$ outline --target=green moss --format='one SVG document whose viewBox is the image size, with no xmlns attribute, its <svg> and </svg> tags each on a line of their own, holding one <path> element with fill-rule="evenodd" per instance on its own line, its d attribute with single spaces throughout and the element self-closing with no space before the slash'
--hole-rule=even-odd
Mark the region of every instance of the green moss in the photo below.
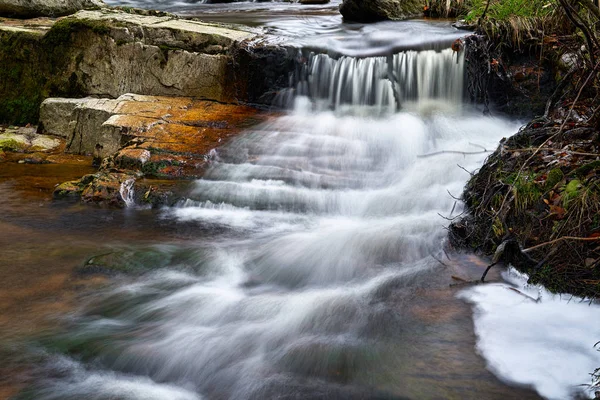
<svg viewBox="0 0 600 400">
<path fill-rule="evenodd" d="M 13 139 L 0 139 L 0 150 L 4 151 L 15 152 L 22 151 L 25 147 L 22 143 L 17 141 Z"/>
<path fill-rule="evenodd" d="M 65 18 L 55 23 L 50 30 L 44 37 L 44 42 L 51 47 L 58 47 L 70 43 L 72 40 L 72 34 L 78 32 L 88 30 L 100 35 L 106 35 L 110 33 L 110 27 L 105 22 L 93 20 L 74 18 Z"/>
<path fill-rule="evenodd" d="M 596 161 L 591 162 L 580 167 L 574 171 L 574 174 L 579 177 L 583 178 L 591 172 L 595 170 L 600 170 L 600 160 L 596 160 Z"/>
<path fill-rule="evenodd" d="M 508 183 L 513 185 L 514 203 L 518 210 L 524 210 L 530 207 L 535 203 L 540 201 L 542 194 L 542 190 L 535 180 L 537 175 L 531 172 L 527 173 L 525 172 L 517 176 L 517 173 L 510 174 L 506 180 Z"/>
<path fill-rule="evenodd" d="M 44 64 L 39 57 L 39 51 L 35 51 L 39 46 L 42 36 L 37 34 L 18 32 L 4 32 L 0 33 L 0 123 L 19 124 L 33 123 L 37 122 L 39 114 L 39 106 L 42 100 L 40 87 L 43 87 L 44 81 L 42 71 Z"/>
<path fill-rule="evenodd" d="M 164 178 L 165 177 L 169 177 L 169 175 L 161 172 L 164 169 L 171 166 L 179 166 L 180 164 L 177 160 L 173 160 L 171 161 L 149 162 L 144 163 L 141 169 L 145 176 Z"/>
<path fill-rule="evenodd" d="M 556 185 L 563 180 L 564 176 L 564 174 L 561 169 L 557 168 L 553 168 L 547 175 L 546 184 L 546 190 L 550 190 Z"/>
<path fill-rule="evenodd" d="M 566 185 L 565 190 L 566 194 L 570 195 L 575 194 L 578 192 L 579 188 L 581 185 L 581 181 L 577 180 L 579 179 L 575 179 L 571 181 Z"/>
<path fill-rule="evenodd" d="M 106 22 L 72 18 L 66 18 L 56 22 L 45 35 L 38 33 L 0 31 L 0 123 L 18 124 L 37 123 L 39 116 L 39 106 L 44 99 L 51 96 L 66 97 L 79 97 L 84 94 L 80 79 L 76 73 L 69 74 L 64 72 L 72 70 L 72 66 L 81 63 L 83 56 L 80 50 L 73 48 L 74 33 L 87 31 L 97 35 L 106 35 L 110 33 L 110 28 Z"/>
</svg>

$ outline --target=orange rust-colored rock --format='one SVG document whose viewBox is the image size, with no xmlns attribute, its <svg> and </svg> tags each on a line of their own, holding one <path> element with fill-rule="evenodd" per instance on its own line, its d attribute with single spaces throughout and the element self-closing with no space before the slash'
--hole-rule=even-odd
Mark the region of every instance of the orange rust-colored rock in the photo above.
<svg viewBox="0 0 600 400">
<path fill-rule="evenodd" d="M 159 179 L 191 179 L 201 176 L 212 150 L 224 145 L 229 138 L 269 118 L 269 114 L 252 107 L 214 102 L 182 97 L 147 96 L 128 94 L 107 102 L 96 99 L 63 99 L 51 99 L 45 103 L 46 110 L 44 114 L 50 116 L 60 116 L 60 112 L 53 112 L 52 107 L 63 111 L 62 102 L 73 111 L 63 114 L 66 121 L 53 121 L 53 127 L 68 127 L 69 131 L 65 135 L 69 144 L 66 150 L 71 151 L 76 148 L 80 151 L 93 153 L 98 162 L 102 159 L 99 173 L 90 181 L 66 184 L 55 192 L 55 197 L 72 197 L 80 194 L 83 201 L 120 206 L 124 205 L 119 189 L 127 179 L 136 179 L 141 177 Z M 156 187 L 152 190 L 136 183 L 134 187 L 136 193 L 159 193 L 159 199 L 171 198 L 170 194 L 166 194 Z M 142 200 L 157 204 L 155 196 L 145 196 Z"/>
</svg>

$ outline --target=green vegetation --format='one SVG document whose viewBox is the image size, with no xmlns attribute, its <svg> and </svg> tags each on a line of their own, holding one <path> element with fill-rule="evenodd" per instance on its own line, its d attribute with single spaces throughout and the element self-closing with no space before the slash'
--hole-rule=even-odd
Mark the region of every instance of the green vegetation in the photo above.
<svg viewBox="0 0 600 400">
<path fill-rule="evenodd" d="M 49 32 L 45 35 L 44 39 L 45 45 L 49 46 L 50 48 L 62 46 L 71 42 L 73 33 L 88 30 L 99 35 L 106 35 L 110 33 L 110 27 L 101 21 L 94 21 L 85 19 L 71 18 L 66 18 L 58 21 L 53 25 Z"/>
<path fill-rule="evenodd" d="M 469 10 L 465 17 L 466 22 L 477 22 L 479 18 L 483 16 L 496 21 L 507 21 L 519 18 L 532 18 L 547 17 L 552 15 L 555 9 L 557 4 L 555 0 L 491 0 L 488 7 L 488 0 L 471 0 L 468 6 Z"/>
<path fill-rule="evenodd" d="M 24 125 L 28 123 L 37 123 L 39 116 L 39 106 L 44 99 L 51 96 L 66 97 L 78 97 L 83 93 L 79 79 L 72 66 L 77 65 L 82 61 L 81 53 L 74 51 L 71 45 L 75 37 L 74 32 L 88 31 L 95 35 L 105 35 L 110 33 L 110 27 L 101 22 L 71 18 L 65 18 L 56 22 L 46 34 L 20 32 L 0 31 L 0 101 L 0 123 Z"/>
<path fill-rule="evenodd" d="M 459 247 L 469 247 L 492 255 L 505 240 L 516 239 L 533 261 L 520 265 L 511 261 L 515 267 L 529 274 L 531 283 L 542 284 L 551 291 L 595 298 L 600 297 L 600 162 L 588 160 L 596 157 L 596 129 L 589 129 L 578 137 L 576 144 L 571 143 L 570 133 L 582 128 L 567 129 L 559 139 L 556 134 L 558 127 L 551 121 L 544 124 L 533 123 L 524 128 L 521 132 L 501 145 L 502 149 L 495 152 L 481 169 L 469 182 L 463 196 L 472 215 L 451 225 L 451 240 Z M 550 137 L 554 141 L 549 145 Z"/>
<path fill-rule="evenodd" d="M 13 139 L 0 139 L 0 150 L 5 151 L 13 152 L 17 152 L 23 149 L 23 144 Z"/>
<path fill-rule="evenodd" d="M 0 32 L 0 73 L 0 122 L 23 125 L 29 122 L 37 121 L 39 113 L 39 105 L 42 100 L 42 89 L 45 83 L 41 73 L 40 54 L 36 50 L 40 43 L 41 35 L 37 34 L 6 32 Z"/>
</svg>

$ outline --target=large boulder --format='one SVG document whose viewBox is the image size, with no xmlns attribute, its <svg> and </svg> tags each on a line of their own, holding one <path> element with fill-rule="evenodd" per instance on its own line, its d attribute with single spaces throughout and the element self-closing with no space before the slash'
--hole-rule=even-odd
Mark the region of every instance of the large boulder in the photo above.
<svg viewBox="0 0 600 400">
<path fill-rule="evenodd" d="M 340 12 L 345 20 L 360 22 L 371 22 L 383 20 L 400 20 L 421 15 L 423 11 L 421 2 L 417 0 L 344 0 L 340 6 Z"/>
<path fill-rule="evenodd" d="M 33 17 L 57 17 L 75 13 L 80 10 L 89 9 L 98 9 L 106 6 L 101 0 L 0 0 L 0 16 L 7 17 L 32 18 Z"/>
</svg>

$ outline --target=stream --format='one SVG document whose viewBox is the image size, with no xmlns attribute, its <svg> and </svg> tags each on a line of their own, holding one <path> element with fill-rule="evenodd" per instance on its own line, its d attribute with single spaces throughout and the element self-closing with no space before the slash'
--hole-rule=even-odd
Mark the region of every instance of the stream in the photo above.
<svg viewBox="0 0 600 400">
<path fill-rule="evenodd" d="M 13 275 L 54 277 L 39 265 L 54 265 L 59 284 L 45 289 L 42 303 L 24 295 L 21 305 L 4 306 L 5 318 L 18 320 L 23 307 L 37 323 L 15 323 L 15 331 L 0 330 L 5 344 L 0 350 L 12 363 L 8 373 L 18 381 L 18 399 L 517 399 L 562 398 L 582 375 L 578 372 L 551 388 L 552 371 L 533 371 L 527 361 L 539 366 L 558 356 L 557 365 L 571 370 L 569 358 L 583 371 L 598 360 L 591 346 L 600 327 L 595 306 L 576 304 L 569 327 L 577 341 L 565 343 L 562 336 L 527 338 L 539 345 L 529 358 L 523 338 L 500 329 L 506 326 L 517 332 L 529 320 L 532 337 L 544 319 L 559 319 L 552 301 L 571 308 L 546 292 L 548 314 L 529 308 L 520 326 L 506 322 L 519 313 L 505 311 L 506 298 L 515 309 L 528 302 L 504 287 L 521 285 L 524 278 L 514 274 L 490 274 L 494 284 L 472 289 L 454 285 L 453 275 L 476 280 L 487 262 L 469 254 L 444 254 L 448 220 L 463 212 L 457 200 L 471 172 L 477 169 L 501 139 L 516 133 L 522 123 L 498 116 L 487 116 L 465 100 L 464 59 L 448 46 L 464 33 L 454 30 L 448 21 L 385 22 L 371 25 L 343 24 L 336 10 L 339 1 L 321 7 L 272 3 L 239 3 L 216 5 L 135 0 L 119 4 L 165 9 L 211 21 L 243 24 L 263 29 L 298 47 L 303 61 L 289 90 L 278 99 L 288 111 L 237 136 L 219 150 L 203 178 L 188 185 L 186 199 L 171 208 L 106 210 L 48 203 L 42 193 L 24 193 L 11 173 L 0 174 L 4 232 L 0 237 L 4 249 L 19 243 L 13 255 L 3 253 L 0 260 L 18 260 Z M 112 263 L 131 268 L 135 273 L 75 283 L 69 272 L 86 263 Z M 579 343 L 561 356 L 547 350 Z M 24 287 L 22 281 L 9 277 L 5 287 Z M 31 248 L 43 251 L 36 257 L 21 257 Z"/>
</svg>

